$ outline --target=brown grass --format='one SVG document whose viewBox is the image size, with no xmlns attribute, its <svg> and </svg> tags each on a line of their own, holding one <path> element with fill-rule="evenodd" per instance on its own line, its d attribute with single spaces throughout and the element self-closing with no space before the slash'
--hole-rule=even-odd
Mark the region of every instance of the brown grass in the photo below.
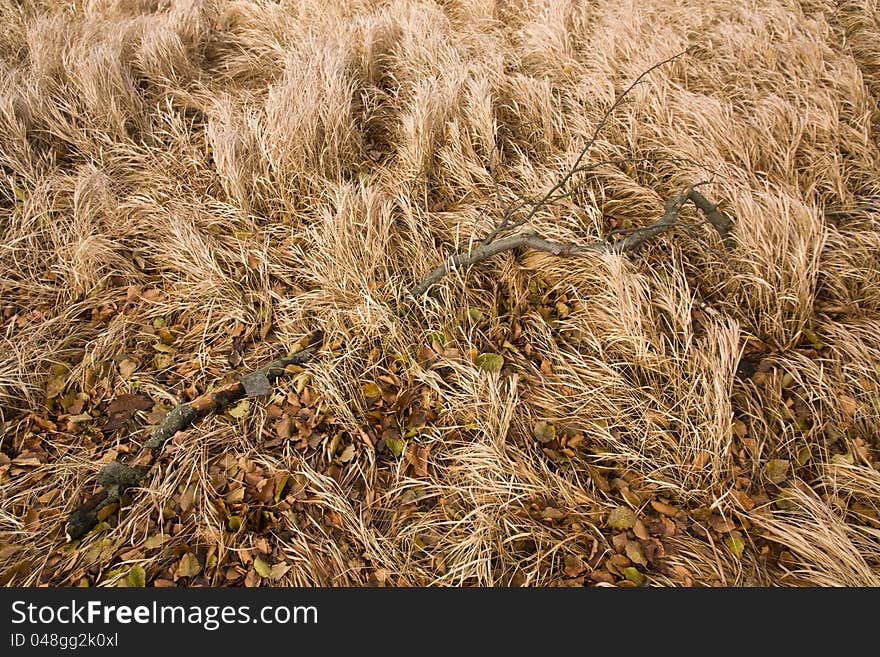
<svg viewBox="0 0 880 657">
<path fill-rule="evenodd" d="M 609 510 L 622 505 L 636 512 L 661 551 L 638 568 L 652 585 L 877 585 L 880 581 L 880 75 L 880 11 L 874 2 L 646 3 L 534 1 L 273 2 L 241 0 L 0 1 L 0 583 L 116 585 L 138 564 L 151 582 L 255 586 L 254 558 L 281 566 L 265 585 L 557 585 L 623 580 L 624 544 L 640 537 L 607 527 Z M 618 227 L 645 225 L 661 215 L 663 201 L 696 182 L 736 220 L 734 250 L 676 235 L 631 256 L 597 255 L 572 261 L 538 253 L 507 254 L 447 277 L 408 314 L 392 309 L 436 264 L 492 227 L 507 201 L 540 197 L 578 153 L 617 94 L 643 70 L 690 45 L 690 54 L 652 73 L 616 111 L 586 159 L 652 158 L 581 175 L 574 195 L 536 214 L 532 227 L 550 239 L 587 243 Z M 100 463 L 139 448 L 143 431 L 100 432 L 108 401 L 134 391 L 170 407 L 186 389 L 198 391 L 283 353 L 317 327 L 327 334 L 322 356 L 241 417 L 210 416 L 178 436 L 123 513 L 77 544 L 64 546 L 62 523 L 91 488 Z M 277 439 L 274 408 L 315 410 L 312 444 Z M 408 445 L 400 458 L 380 446 L 383 431 L 400 430 Z M 480 351 L 505 355 L 502 372 L 483 372 L 474 362 Z M 180 575 L 178 562 L 189 552 L 201 563 L 200 579 Z M 174 354 L 156 353 L 162 325 L 172 329 Z M 251 499 L 266 480 L 280 486 L 278 498 Z M 534 438 L 538 422 L 557 432 L 544 447 Z M 371 383 L 378 383 L 388 399 L 369 399 Z M 245 501 L 228 497 L 244 482 Z"/>
</svg>

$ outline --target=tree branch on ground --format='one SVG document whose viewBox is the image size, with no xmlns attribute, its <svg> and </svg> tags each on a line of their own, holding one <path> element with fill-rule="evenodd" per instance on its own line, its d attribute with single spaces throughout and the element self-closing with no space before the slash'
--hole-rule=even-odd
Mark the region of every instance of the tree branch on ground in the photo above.
<svg viewBox="0 0 880 657">
<path fill-rule="evenodd" d="M 664 206 L 664 214 L 656 221 L 648 226 L 630 230 L 626 236 L 618 240 L 611 240 L 612 234 L 605 239 L 586 245 L 581 245 L 548 240 L 534 232 L 527 232 L 481 244 L 471 249 L 455 254 L 437 267 L 411 291 L 411 295 L 417 299 L 427 293 L 429 289 L 451 271 L 470 267 L 503 252 L 523 248 L 529 248 L 550 253 L 562 257 L 570 257 L 602 252 L 626 253 L 635 251 L 649 240 L 676 227 L 694 228 L 692 224 L 678 222 L 678 217 L 683 204 L 690 201 L 703 212 L 726 246 L 732 246 L 730 232 L 733 224 L 731 219 L 691 186 L 688 190 L 667 201 Z"/>
<path fill-rule="evenodd" d="M 270 383 L 285 374 L 287 366 L 301 365 L 312 359 L 318 351 L 323 337 L 319 332 L 309 337 L 307 344 L 302 350 L 275 360 L 262 368 L 242 376 L 236 381 L 204 394 L 191 401 L 181 403 L 168 413 L 161 424 L 155 428 L 150 437 L 143 445 L 141 452 L 128 465 L 115 460 L 103 467 L 97 476 L 97 483 L 103 488 L 91 496 L 71 514 L 65 528 L 68 542 L 82 537 L 94 528 L 102 518 L 110 515 L 128 489 L 138 486 L 156 463 L 164 445 L 176 433 L 189 427 L 197 417 L 221 410 L 231 403 L 245 397 L 252 397 L 268 394 L 271 390 Z"/>
<path fill-rule="evenodd" d="M 539 200 L 534 201 L 518 196 L 519 204 L 502 207 L 502 215 L 496 226 L 473 247 L 453 255 L 433 270 L 411 290 L 411 296 L 416 300 L 424 295 L 449 272 L 470 267 L 503 252 L 523 248 L 530 248 L 563 257 L 581 256 L 589 253 L 606 252 L 626 253 L 634 251 L 647 241 L 675 227 L 683 227 L 692 235 L 696 225 L 678 222 L 679 211 L 687 201 L 691 201 L 705 216 L 718 233 L 726 247 L 732 248 L 731 231 L 734 222 L 696 189 L 701 183 L 691 185 L 685 192 L 665 202 L 663 215 L 651 225 L 626 231 L 626 237 L 615 240 L 610 239 L 624 231 L 613 231 L 602 240 L 586 245 L 569 244 L 548 240 L 532 230 L 510 235 L 514 231 L 529 223 L 540 210 L 572 195 L 573 191 L 565 189 L 576 174 L 587 173 L 603 165 L 642 161 L 692 161 L 685 158 L 644 157 L 603 160 L 588 164 L 582 164 L 589 150 L 595 143 L 601 130 L 629 93 L 653 71 L 687 53 L 687 49 L 652 66 L 639 75 L 615 100 L 599 121 L 590 137 L 580 151 L 572 164 Z M 500 190 L 495 163 L 491 161 L 489 167 L 496 199 L 500 199 Z M 514 214 L 527 207 L 528 211 L 521 217 L 514 220 Z"/>
</svg>

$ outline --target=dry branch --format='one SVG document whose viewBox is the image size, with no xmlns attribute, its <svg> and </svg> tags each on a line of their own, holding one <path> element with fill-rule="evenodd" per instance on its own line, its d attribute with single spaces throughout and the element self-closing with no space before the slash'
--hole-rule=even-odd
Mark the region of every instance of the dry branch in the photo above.
<svg viewBox="0 0 880 657">
<path fill-rule="evenodd" d="M 677 219 L 684 202 L 691 201 L 704 214 L 728 248 L 732 245 L 730 234 L 733 224 L 732 220 L 692 187 L 685 192 L 667 201 L 664 206 L 664 213 L 660 219 L 648 226 L 630 231 L 626 237 L 612 242 L 609 238 L 586 245 L 569 244 L 547 240 L 533 231 L 484 243 L 471 249 L 453 255 L 435 269 L 411 291 L 412 296 L 417 299 L 423 295 L 450 271 L 475 265 L 503 252 L 520 248 L 529 248 L 550 253 L 562 257 L 581 256 L 589 253 L 606 252 L 626 253 L 634 251 L 647 241 L 679 225 Z"/>
<path fill-rule="evenodd" d="M 152 433 L 130 466 L 115 460 L 103 467 L 97 476 L 97 482 L 103 489 L 90 497 L 71 514 L 65 528 L 68 542 L 82 537 L 98 524 L 103 511 L 108 515 L 128 489 L 139 485 L 155 463 L 166 441 L 179 431 L 185 430 L 197 417 L 220 410 L 238 399 L 266 394 L 270 391 L 270 382 L 282 376 L 289 365 L 301 365 L 312 359 L 318 351 L 322 335 L 314 334 L 304 349 L 293 354 L 274 360 L 264 367 L 243 376 L 236 381 L 204 394 L 191 401 L 178 404 Z"/>
</svg>

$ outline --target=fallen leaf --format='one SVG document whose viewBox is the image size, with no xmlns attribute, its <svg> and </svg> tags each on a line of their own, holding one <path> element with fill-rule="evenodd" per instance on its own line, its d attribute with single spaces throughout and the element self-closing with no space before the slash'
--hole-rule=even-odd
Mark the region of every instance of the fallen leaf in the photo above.
<svg viewBox="0 0 880 657">
<path fill-rule="evenodd" d="M 269 578 L 273 580 L 277 580 L 284 576 L 290 569 L 292 567 L 288 564 L 283 563 L 279 563 L 272 566 L 269 573 Z"/>
<path fill-rule="evenodd" d="M 161 546 L 169 538 L 165 535 L 156 534 L 147 538 L 144 544 L 144 549 L 155 549 Z"/>
<path fill-rule="evenodd" d="M 680 511 L 678 508 L 660 501 L 658 500 L 652 500 L 650 503 L 654 510 L 667 516 L 673 517 L 677 515 Z"/>
<path fill-rule="evenodd" d="M 377 384 L 372 382 L 361 385 L 361 389 L 363 394 L 368 403 L 372 403 L 381 398 L 381 390 Z"/>
<path fill-rule="evenodd" d="M 477 368 L 487 372 L 500 372 L 504 364 L 504 357 L 495 353 L 481 353 L 476 357 L 475 362 Z"/>
<path fill-rule="evenodd" d="M 565 512 L 559 509 L 552 507 L 548 506 L 542 511 L 541 515 L 543 519 L 548 520 L 561 520 L 566 516 Z"/>
<path fill-rule="evenodd" d="M 626 507 L 619 506 L 610 511 L 606 524 L 611 528 L 617 530 L 627 530 L 632 528 L 637 518 L 634 512 Z"/>
<path fill-rule="evenodd" d="M 189 577 L 197 575 L 201 570 L 201 565 L 195 555 L 190 552 L 186 552 L 183 556 L 178 564 L 175 574 L 175 579 L 182 577 Z"/>
<path fill-rule="evenodd" d="M 285 472 L 282 472 L 275 475 L 274 492 L 274 500 L 276 503 L 279 502 L 283 491 L 289 479 L 289 474 Z"/>
<path fill-rule="evenodd" d="M 174 341 L 174 337 L 170 330 L 164 326 L 158 329 L 158 334 L 160 338 L 164 343 L 168 344 L 172 344 Z"/>
<path fill-rule="evenodd" d="M 383 433 L 383 438 L 385 445 L 394 457 L 400 457 L 403 452 L 405 445 L 405 441 L 399 438 L 399 432 L 394 431 L 393 434 L 388 431 Z"/>
<path fill-rule="evenodd" d="M 765 475 L 770 482 L 774 484 L 779 484 L 783 482 L 787 479 L 790 465 L 790 461 L 783 459 L 771 459 L 766 464 L 764 470 Z"/>
<path fill-rule="evenodd" d="M 341 463 L 347 463 L 353 459 L 355 453 L 355 449 L 353 444 L 349 444 L 344 448 L 342 452 L 338 458 Z"/>
<path fill-rule="evenodd" d="M 153 401 L 149 396 L 141 394 L 124 394 L 119 396 L 107 406 L 107 412 L 108 418 L 103 427 L 103 431 L 108 432 L 116 430 L 133 417 L 137 411 L 145 411 L 153 408 Z"/>
<path fill-rule="evenodd" d="M 12 463 L 16 465 L 23 466 L 39 466 L 43 463 L 39 457 L 31 455 L 24 455 L 12 459 Z"/>
<path fill-rule="evenodd" d="M 625 548 L 625 554 L 632 562 L 641 565 L 647 565 L 647 560 L 642 549 L 641 544 L 637 541 L 628 541 Z"/>
<path fill-rule="evenodd" d="M 746 511 L 750 511 L 756 506 L 756 502 L 748 495 L 741 491 L 735 489 L 731 490 L 731 494 L 744 509 Z"/>
<path fill-rule="evenodd" d="M 554 426 L 543 421 L 540 421 L 535 424 L 533 428 L 534 434 L 537 441 L 543 444 L 551 442 L 556 438 L 556 430 Z"/>
<path fill-rule="evenodd" d="M 56 363 L 50 369 L 50 376 L 46 385 L 46 399 L 51 399 L 57 397 L 65 388 L 70 370 L 66 364 L 60 363 Z"/>
<path fill-rule="evenodd" d="M 637 586 L 641 586 L 643 584 L 645 577 L 634 567 L 627 567 L 622 569 L 622 573 L 627 580 L 631 582 Z"/>
<path fill-rule="evenodd" d="M 146 586 L 146 574 L 144 568 L 140 566 L 133 566 L 129 571 L 127 578 L 129 586 L 141 588 Z"/>
<path fill-rule="evenodd" d="M 586 565 L 582 559 L 575 555 L 566 555 L 564 562 L 564 566 L 563 571 L 567 577 L 576 577 L 585 571 Z"/>
<path fill-rule="evenodd" d="M 730 550 L 732 554 L 738 558 L 742 556 L 745 546 L 741 533 L 738 531 L 733 531 L 724 538 L 724 543 Z"/>
<path fill-rule="evenodd" d="M 841 409 L 846 416 L 850 419 L 854 417 L 858 409 L 857 401 L 853 398 L 845 395 L 838 395 L 838 401 Z"/>
<path fill-rule="evenodd" d="M 262 577 L 270 577 L 271 573 L 271 566 L 261 557 L 256 557 L 253 564 L 254 568 L 258 575 Z"/>
<path fill-rule="evenodd" d="M 136 370 L 139 364 L 133 360 L 126 358 L 120 362 L 118 366 L 120 374 L 124 380 L 128 380 Z"/>
<path fill-rule="evenodd" d="M 250 405 L 250 401 L 247 399 L 243 399 L 236 404 L 228 408 L 227 413 L 232 417 L 236 419 L 242 419 L 247 415 Z"/>
<path fill-rule="evenodd" d="M 593 581 L 602 583 L 611 584 L 615 582 L 614 576 L 606 570 L 594 570 L 587 576 Z"/>
<path fill-rule="evenodd" d="M 709 525 L 718 533 L 726 533 L 730 532 L 736 528 L 736 525 L 732 519 L 722 517 L 718 515 L 714 515 L 709 518 Z"/>
<path fill-rule="evenodd" d="M 427 460 L 428 450 L 422 445 L 410 443 L 406 450 L 406 460 L 413 468 L 417 476 L 423 477 L 427 476 Z"/>
</svg>

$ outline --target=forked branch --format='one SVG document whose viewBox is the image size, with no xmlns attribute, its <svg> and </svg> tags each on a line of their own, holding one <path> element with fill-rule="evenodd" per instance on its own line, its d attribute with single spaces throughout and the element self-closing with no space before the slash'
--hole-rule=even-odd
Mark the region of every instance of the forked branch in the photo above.
<svg viewBox="0 0 880 657">
<path fill-rule="evenodd" d="M 649 240 L 679 225 L 678 217 L 683 204 L 690 200 L 706 217 L 727 247 L 732 246 L 730 232 L 733 225 L 732 220 L 692 186 L 685 192 L 667 201 L 664 206 L 664 214 L 656 221 L 648 226 L 630 231 L 622 239 L 612 240 L 613 234 L 602 240 L 584 245 L 547 240 L 534 232 L 527 232 L 481 244 L 471 249 L 453 255 L 435 269 L 411 291 L 412 296 L 417 299 L 425 294 L 449 272 L 471 267 L 503 252 L 523 248 L 529 248 L 550 253 L 562 257 L 582 256 L 591 253 L 605 252 L 626 253 L 635 251 Z"/>
</svg>

